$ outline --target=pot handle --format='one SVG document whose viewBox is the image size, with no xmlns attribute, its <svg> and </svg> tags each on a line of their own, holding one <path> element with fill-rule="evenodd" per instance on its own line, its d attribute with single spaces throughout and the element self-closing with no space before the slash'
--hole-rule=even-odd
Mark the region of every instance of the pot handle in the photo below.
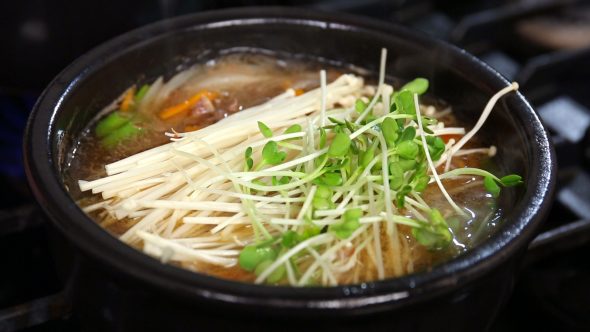
<svg viewBox="0 0 590 332">
<path fill-rule="evenodd" d="M 532 264 L 548 256 L 578 248 L 590 243 L 590 219 L 585 219 L 566 224 L 549 230 L 539 234 L 530 244 L 525 259 L 525 265 Z"/>
</svg>

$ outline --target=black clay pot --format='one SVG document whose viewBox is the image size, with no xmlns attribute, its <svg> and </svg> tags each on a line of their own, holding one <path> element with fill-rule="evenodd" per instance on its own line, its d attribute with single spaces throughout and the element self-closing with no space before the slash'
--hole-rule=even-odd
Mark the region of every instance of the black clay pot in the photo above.
<svg viewBox="0 0 590 332">
<path fill-rule="evenodd" d="M 399 26 L 338 14 L 318 13 L 290 8 L 250 8 L 197 14 L 161 22 L 133 31 L 100 46 L 80 58 L 67 68 L 48 86 L 31 115 L 26 134 L 25 150 L 27 173 L 34 195 L 64 239 L 56 243 L 69 246 L 60 257 L 64 261 L 73 256 L 76 268 L 72 272 L 74 309 L 86 329 L 99 331 L 176 330 L 311 330 L 485 331 L 510 292 L 523 253 L 549 208 L 555 180 L 555 159 L 549 139 L 536 114 L 521 94 L 513 93 L 501 99 L 484 128 L 484 139 L 499 146 L 498 168 L 523 175 L 526 185 L 502 194 L 499 205 L 506 213 L 500 230 L 475 249 L 429 271 L 389 280 L 333 288 L 298 288 L 259 286 L 216 279 L 163 264 L 125 245 L 99 227 L 77 207 L 64 187 L 62 173 L 66 156 L 76 137 L 96 112 L 130 84 L 150 80 L 162 73 L 173 74 L 182 65 L 206 60 L 230 49 L 265 49 L 292 56 L 316 58 L 350 64 L 376 71 L 380 49 L 385 46 L 389 51 L 388 74 L 405 80 L 421 76 L 429 78 L 432 93 L 450 102 L 461 119 L 473 123 L 492 94 L 508 84 L 502 76 L 479 60 L 462 50 Z"/>
</svg>

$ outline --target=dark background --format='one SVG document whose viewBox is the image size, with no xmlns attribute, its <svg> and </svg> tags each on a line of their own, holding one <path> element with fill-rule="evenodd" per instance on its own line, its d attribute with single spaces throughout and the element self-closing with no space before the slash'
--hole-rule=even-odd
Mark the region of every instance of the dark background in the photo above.
<svg viewBox="0 0 590 332">
<path fill-rule="evenodd" d="M 0 186 L 3 190 L 0 202 L 0 283 L 0 332 L 3 319 L 13 314 L 17 304 L 27 303 L 41 306 L 56 300 L 50 296 L 59 293 L 62 286 L 55 275 L 45 241 L 44 220 L 38 213 L 27 187 L 22 164 L 22 135 L 28 114 L 43 89 L 57 73 L 78 57 L 104 41 L 145 24 L 179 15 L 227 7 L 273 5 L 302 6 L 322 10 L 347 12 L 405 25 L 465 48 L 488 63 L 510 79 L 517 81 L 550 130 L 555 143 L 560 167 L 557 198 L 544 231 L 553 239 L 564 234 L 590 234 L 590 132 L 590 1 L 558 0 L 465 0 L 447 1 L 425 0 L 307 0 L 271 1 L 255 0 L 227 1 L 152 0 L 102 1 L 30 0 L 30 1 L 0 1 Z M 590 331 L 590 265 L 587 236 L 575 241 L 565 238 L 548 247 L 537 241 L 529 254 L 513 296 L 494 326 L 493 331 L 519 331 L 525 329 L 569 331 Z M 76 331 L 75 308 L 67 308 L 42 320 L 26 331 Z M 527 34 L 522 32 L 525 25 L 535 28 Z"/>
</svg>

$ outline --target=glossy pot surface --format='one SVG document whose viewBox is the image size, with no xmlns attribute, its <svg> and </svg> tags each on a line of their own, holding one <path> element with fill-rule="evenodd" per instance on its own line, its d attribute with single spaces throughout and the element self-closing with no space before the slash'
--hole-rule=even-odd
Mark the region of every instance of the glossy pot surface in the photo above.
<svg viewBox="0 0 590 332">
<path fill-rule="evenodd" d="M 429 271 L 389 280 L 329 288 L 300 288 L 257 286 L 216 279 L 163 264 L 125 245 L 102 229 L 82 212 L 70 197 L 61 180 L 67 154 L 79 133 L 97 112 L 131 84 L 150 81 L 163 73 L 169 76 L 192 63 L 205 61 L 225 52 L 240 50 L 268 50 L 280 55 L 316 59 L 341 64 L 350 64 L 376 72 L 381 47 L 389 50 L 387 75 L 405 80 L 420 76 L 430 79 L 432 94 L 449 101 L 460 119 L 473 124 L 489 98 L 509 82 L 484 63 L 462 50 L 399 26 L 335 13 L 320 13 L 290 8 L 248 8 L 197 14 L 160 22 L 128 33 L 94 49 L 74 62 L 55 78 L 40 98 L 29 120 L 24 147 L 28 179 L 38 201 L 59 231 L 57 244 L 69 246 L 65 253 L 75 253 L 75 300 L 81 304 L 80 314 L 90 329 L 112 329 L 125 330 L 166 328 L 183 330 L 187 327 L 261 329 L 339 328 L 343 330 L 408 328 L 412 330 L 446 329 L 472 331 L 485 329 L 510 291 L 519 260 L 549 208 L 555 180 L 555 160 L 549 139 L 536 114 L 521 93 L 512 93 L 501 99 L 483 129 L 483 139 L 498 146 L 498 168 L 523 175 L 526 185 L 502 195 L 499 202 L 505 217 L 499 231 L 475 249 Z"/>
</svg>

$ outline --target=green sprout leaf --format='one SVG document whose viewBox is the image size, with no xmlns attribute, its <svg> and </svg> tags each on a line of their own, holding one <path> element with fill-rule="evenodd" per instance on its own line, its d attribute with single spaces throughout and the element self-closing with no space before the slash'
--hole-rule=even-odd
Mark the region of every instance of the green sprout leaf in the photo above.
<svg viewBox="0 0 590 332">
<path fill-rule="evenodd" d="M 416 113 L 414 104 L 413 93 L 408 90 L 403 90 L 396 95 L 395 96 L 395 100 L 397 111 L 401 114 L 408 114 L 415 115 Z"/>
<path fill-rule="evenodd" d="M 331 198 L 333 194 L 333 192 L 329 187 L 325 186 L 318 186 L 316 190 L 315 196 L 317 197 L 326 198 Z"/>
<path fill-rule="evenodd" d="M 430 177 L 425 174 L 421 175 L 420 175 L 414 178 L 413 182 L 414 184 L 414 190 L 417 192 L 423 192 L 427 187 L 430 180 Z"/>
<path fill-rule="evenodd" d="M 303 241 L 307 239 L 317 235 L 321 233 L 322 229 L 321 227 L 314 225 L 309 222 L 309 223 L 304 229 L 301 235 L 300 236 L 300 240 Z"/>
<path fill-rule="evenodd" d="M 300 132 L 302 131 L 302 129 L 301 125 L 297 124 L 295 124 L 287 128 L 284 132 L 284 134 L 290 134 Z"/>
<path fill-rule="evenodd" d="M 522 181 L 522 177 L 518 175 L 514 174 L 511 174 L 500 178 L 500 182 L 505 186 L 509 187 L 511 186 L 515 186 L 523 183 Z"/>
<path fill-rule="evenodd" d="M 270 283 L 275 283 L 281 280 L 285 275 L 286 270 L 284 264 L 275 269 L 267 278 L 267 282 Z M 255 270 L 255 273 L 257 276 L 263 273 L 273 262 L 273 260 L 265 260 L 258 265 Z"/>
<path fill-rule="evenodd" d="M 405 173 L 405 171 L 413 170 L 416 166 L 417 164 L 415 160 L 411 159 L 402 159 L 397 162 L 397 163 Z"/>
<path fill-rule="evenodd" d="M 362 215 L 362 210 L 359 208 L 354 208 L 352 209 L 348 209 L 343 215 L 340 222 L 329 226 L 328 230 L 341 239 L 345 239 L 351 236 L 354 231 L 360 227 L 360 219 Z"/>
<path fill-rule="evenodd" d="M 389 164 L 389 170 L 390 188 L 394 190 L 397 190 L 403 185 L 404 181 L 404 171 L 400 164 L 398 163 L 393 162 Z"/>
<path fill-rule="evenodd" d="M 334 208 L 334 204 L 331 200 L 333 193 L 329 187 L 325 185 L 318 185 L 316 192 L 312 201 L 312 204 L 315 210 L 324 210 Z"/>
<path fill-rule="evenodd" d="M 372 110 L 365 118 L 365 119 L 361 121 L 361 125 L 362 124 L 364 125 L 377 119 L 378 118 L 374 115 L 370 113 L 372 113 Z"/>
<path fill-rule="evenodd" d="M 329 157 L 341 157 L 345 155 L 348 151 L 351 145 L 351 141 L 348 135 L 344 133 L 338 133 L 334 138 L 329 148 L 328 153 Z"/>
<path fill-rule="evenodd" d="M 253 151 L 252 147 L 248 147 L 245 151 L 244 157 L 245 159 L 245 169 L 248 171 L 252 169 L 254 162 L 252 158 L 251 158 Z"/>
<path fill-rule="evenodd" d="M 408 125 L 403 131 L 399 139 L 400 142 L 413 140 L 414 139 L 416 135 L 416 131 L 415 127 L 409 126 Z"/>
<path fill-rule="evenodd" d="M 398 208 L 403 208 L 405 204 L 405 196 L 411 192 L 412 188 L 411 186 L 406 185 L 401 188 L 396 195 L 396 204 Z"/>
<path fill-rule="evenodd" d="M 354 220 L 358 221 L 362 215 L 362 210 L 359 208 L 354 208 L 352 209 L 348 209 L 343 215 L 344 220 L 345 222 L 354 221 Z"/>
<path fill-rule="evenodd" d="M 319 210 L 326 210 L 332 208 L 332 203 L 329 199 L 315 196 L 317 197 L 315 197 L 313 198 L 312 203 L 314 209 Z"/>
<path fill-rule="evenodd" d="M 289 177 L 285 176 L 280 179 L 278 184 L 280 185 L 284 185 L 289 183 L 292 180 Z"/>
<path fill-rule="evenodd" d="M 367 106 L 367 103 L 366 103 L 362 100 L 360 98 L 356 100 L 355 105 L 355 109 L 357 113 L 362 114 L 365 110 Z"/>
<path fill-rule="evenodd" d="M 429 81 L 427 79 L 419 77 L 407 83 L 403 86 L 402 86 L 401 90 L 407 90 L 414 94 L 414 93 L 420 95 L 424 93 L 428 90 L 429 85 Z"/>
<path fill-rule="evenodd" d="M 436 149 L 443 149 L 445 148 L 445 144 L 443 140 L 440 137 L 436 136 L 427 136 L 426 138 L 427 144 L 431 146 Z"/>
<path fill-rule="evenodd" d="M 345 124 L 344 122 L 332 117 L 328 117 L 329 121 L 330 121 L 335 124 L 339 125 L 343 125 Z"/>
<path fill-rule="evenodd" d="M 350 146 L 350 152 L 351 152 L 356 155 L 357 155 L 361 152 L 360 151 L 356 143 L 356 141 L 352 140 Z"/>
<path fill-rule="evenodd" d="M 354 132 L 355 130 L 356 125 L 353 123 L 347 120 L 345 120 L 345 123 L 346 127 L 351 131 L 349 132 Z"/>
<path fill-rule="evenodd" d="M 438 120 L 435 118 L 430 117 L 426 116 L 422 116 L 422 120 L 423 124 L 428 125 L 433 125 L 438 123 Z"/>
<path fill-rule="evenodd" d="M 425 125 L 423 127 L 424 132 L 427 134 L 433 135 L 434 133 L 430 128 Z"/>
<path fill-rule="evenodd" d="M 281 238 L 281 243 L 284 247 L 288 248 L 292 248 L 300 242 L 300 238 L 299 234 L 292 230 L 289 230 L 283 234 Z"/>
<path fill-rule="evenodd" d="M 286 157 L 286 152 L 278 150 L 278 144 L 274 141 L 269 141 L 264 145 L 262 152 L 262 157 L 266 164 L 276 165 L 282 162 Z"/>
<path fill-rule="evenodd" d="M 394 119 L 390 118 L 386 118 L 381 124 L 381 129 L 386 142 L 389 147 L 394 147 L 395 143 L 399 136 L 398 131 L 399 133 L 399 127 L 397 123 Z"/>
<path fill-rule="evenodd" d="M 320 128 L 320 133 L 319 148 L 322 149 L 326 146 L 327 138 L 326 130 L 324 128 Z"/>
<path fill-rule="evenodd" d="M 442 232 L 442 233 L 427 227 L 421 228 L 412 228 L 412 234 L 417 241 L 421 244 L 429 249 L 433 250 L 442 249 L 448 246 L 447 238 L 447 232 Z M 448 234 L 450 234 L 449 230 Z M 452 240 L 452 234 L 451 237 Z"/>
<path fill-rule="evenodd" d="M 405 159 L 414 159 L 418 155 L 419 149 L 418 145 L 409 139 L 398 144 L 397 148 L 397 152 L 399 156 Z"/>
<path fill-rule="evenodd" d="M 429 215 L 430 223 L 422 222 L 420 227 L 412 227 L 412 233 L 415 239 L 421 244 L 431 250 L 437 250 L 446 248 L 452 241 L 453 236 L 445 220 L 439 210 L 435 209 L 432 209 Z"/>
<path fill-rule="evenodd" d="M 275 250 L 271 247 L 267 245 L 248 245 L 242 249 L 239 255 L 238 260 L 240 267 L 247 271 L 253 272 L 261 262 L 269 260 L 272 261 L 276 258 L 277 254 Z"/>
<path fill-rule="evenodd" d="M 427 136 L 426 139 L 430 156 L 431 156 L 432 160 L 436 161 L 440 159 L 440 158 L 444 152 L 446 147 L 444 142 L 440 137 L 436 136 Z"/>
<path fill-rule="evenodd" d="M 281 177 L 280 179 L 274 176 L 272 178 L 272 184 L 275 186 L 284 185 L 289 183 L 290 182 L 290 178 L 287 176 Z"/>
<path fill-rule="evenodd" d="M 360 166 L 364 168 L 367 167 L 374 157 L 375 151 L 375 149 L 371 148 L 367 149 L 369 150 L 363 151 L 361 152 L 359 156 L 359 162 Z"/>
<path fill-rule="evenodd" d="M 342 185 L 343 181 L 341 174 L 337 172 L 327 172 L 320 177 L 320 182 L 328 186 L 338 186 Z"/>
<path fill-rule="evenodd" d="M 258 126 L 260 131 L 264 137 L 269 138 L 273 136 L 272 130 L 265 124 L 262 122 L 258 121 Z"/>
<path fill-rule="evenodd" d="M 487 177 L 484 177 L 484 186 L 487 191 L 495 198 L 499 197 L 500 192 L 500 188 L 493 178 L 489 176 L 485 176 Z"/>
<path fill-rule="evenodd" d="M 424 161 L 419 162 L 415 169 L 415 174 L 418 175 L 424 174 L 425 175 L 427 174 L 428 168 L 429 167 L 427 162 L 425 161 L 427 160 L 422 160 Z"/>
</svg>

